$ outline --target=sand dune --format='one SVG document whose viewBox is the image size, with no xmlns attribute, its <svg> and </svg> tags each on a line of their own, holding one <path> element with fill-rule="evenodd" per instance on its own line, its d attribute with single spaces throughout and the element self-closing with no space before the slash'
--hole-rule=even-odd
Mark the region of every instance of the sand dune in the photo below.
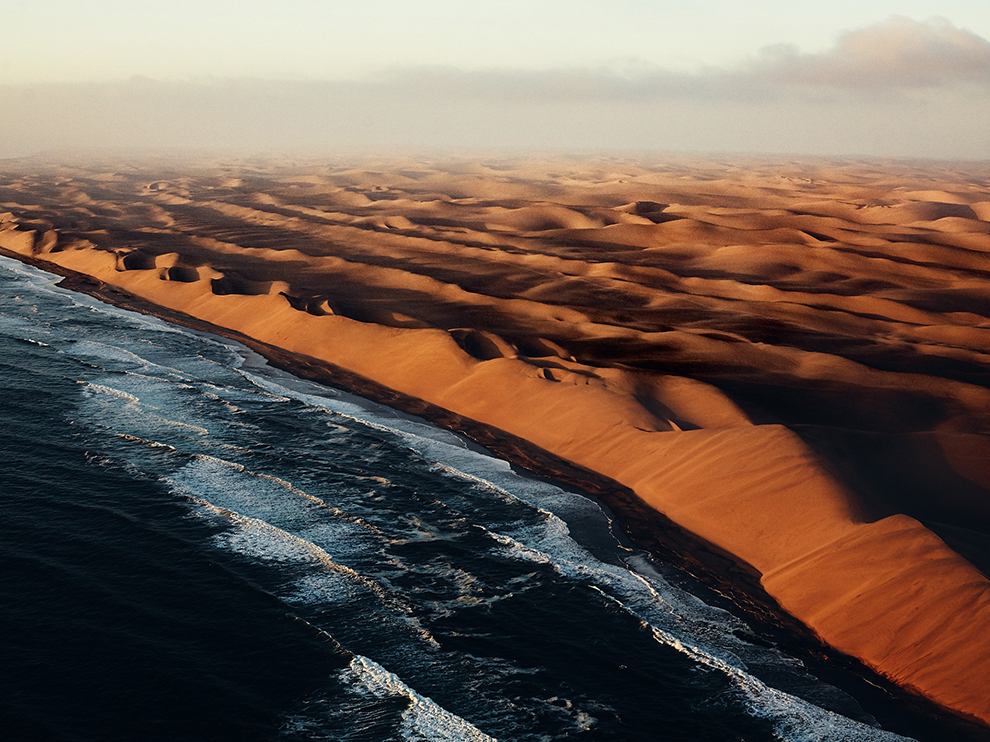
<svg viewBox="0 0 990 742">
<path fill-rule="evenodd" d="M 990 723 L 990 698 L 984 689 L 990 654 L 990 229 L 990 186 L 979 168 L 808 162 L 493 162 L 350 162 L 340 166 L 226 163 L 6 163 L 0 175 L 0 246 L 12 254 L 82 273 L 151 303 L 340 367 L 400 393 L 505 432 L 630 488 L 650 506 L 755 571 L 769 594 L 828 643 L 959 714 Z"/>
</svg>

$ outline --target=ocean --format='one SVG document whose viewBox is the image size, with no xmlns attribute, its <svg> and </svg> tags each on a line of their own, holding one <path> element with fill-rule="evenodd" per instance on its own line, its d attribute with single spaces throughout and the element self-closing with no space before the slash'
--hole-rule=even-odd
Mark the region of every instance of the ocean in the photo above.
<svg viewBox="0 0 990 742">
<path fill-rule="evenodd" d="M 673 568 L 623 544 L 603 509 L 592 499 L 518 472 L 450 432 L 269 367 L 255 354 L 227 340 L 192 332 L 58 288 L 55 276 L 0 258 L 0 597 L 0 736 L 6 740 L 301 740 L 379 741 L 722 740 L 893 740 L 902 738 L 877 727 L 851 696 L 812 676 L 800 661 L 754 632 L 742 619 L 685 591 Z"/>
</svg>

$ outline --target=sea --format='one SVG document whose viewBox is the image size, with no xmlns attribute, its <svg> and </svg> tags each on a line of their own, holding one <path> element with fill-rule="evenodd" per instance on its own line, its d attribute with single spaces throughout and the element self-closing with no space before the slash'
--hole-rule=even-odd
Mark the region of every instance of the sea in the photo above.
<svg viewBox="0 0 990 742">
<path fill-rule="evenodd" d="M 849 694 L 815 677 L 803 663 L 730 612 L 691 594 L 673 568 L 626 544 L 603 508 L 590 498 L 520 472 L 451 432 L 276 369 L 237 343 L 123 310 L 58 287 L 54 276 L 0 257 L 0 738 L 6 740 L 272 740 L 538 742 L 562 740 L 889 741 L 906 738 L 880 728 Z"/>
</svg>

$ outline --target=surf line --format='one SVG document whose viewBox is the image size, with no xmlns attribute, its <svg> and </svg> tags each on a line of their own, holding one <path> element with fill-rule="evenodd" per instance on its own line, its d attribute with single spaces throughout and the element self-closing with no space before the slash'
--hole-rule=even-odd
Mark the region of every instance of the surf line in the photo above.
<svg viewBox="0 0 990 742">
<path fill-rule="evenodd" d="M 895 700 L 876 699 L 879 704 L 892 706 L 897 712 L 926 717 L 937 716 L 947 718 L 943 708 L 900 686 L 825 644 L 817 635 L 788 613 L 762 588 L 760 572 L 718 546 L 688 531 L 649 505 L 630 488 L 602 474 L 558 456 L 521 437 L 396 390 L 329 361 L 273 345 L 240 332 L 158 304 L 71 268 L 1 247 L 0 254 L 62 277 L 58 287 L 82 293 L 114 306 L 158 318 L 195 331 L 216 335 L 240 343 L 266 358 L 271 365 L 293 375 L 385 405 L 460 434 L 497 457 L 508 461 L 531 476 L 543 477 L 563 487 L 576 490 L 599 501 L 633 544 L 692 576 L 704 590 L 701 598 L 738 615 L 811 667 L 822 667 L 848 674 L 850 682 L 836 684 L 843 689 L 862 688 L 862 681 L 884 688 L 884 695 Z"/>
</svg>

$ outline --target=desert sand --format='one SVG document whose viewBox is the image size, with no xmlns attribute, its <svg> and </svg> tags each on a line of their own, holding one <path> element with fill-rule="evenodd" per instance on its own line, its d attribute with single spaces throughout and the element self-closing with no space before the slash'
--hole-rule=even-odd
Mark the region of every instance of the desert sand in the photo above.
<svg viewBox="0 0 990 742">
<path fill-rule="evenodd" d="M 472 161 L 358 161 L 320 164 L 246 160 L 210 163 L 9 161 L 0 165 L 0 248 L 51 269 L 90 275 L 105 297 L 112 290 L 342 370 L 530 445 L 608 478 L 753 573 L 768 594 L 827 643 L 903 686 L 959 714 L 990 725 L 990 384 L 990 183 L 984 166 L 953 163 L 732 160 L 495 160 Z"/>
</svg>

